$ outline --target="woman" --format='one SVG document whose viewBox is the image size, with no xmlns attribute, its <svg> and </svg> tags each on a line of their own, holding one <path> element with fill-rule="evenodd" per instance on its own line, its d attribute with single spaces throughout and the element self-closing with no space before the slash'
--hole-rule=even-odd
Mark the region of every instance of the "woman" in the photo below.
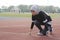
<svg viewBox="0 0 60 40">
<path fill-rule="evenodd" d="M 39 34 L 42 35 L 46 35 L 48 30 L 50 31 L 50 34 L 52 34 L 52 30 L 51 23 L 52 20 L 50 16 L 43 11 L 41 11 L 39 10 L 39 6 L 38 5 L 34 5 L 31 7 L 32 19 L 31 30 L 31 32 L 35 24 L 36 26 L 39 30 Z M 42 25 L 46 26 L 45 27 L 43 30 L 41 26 Z"/>
</svg>

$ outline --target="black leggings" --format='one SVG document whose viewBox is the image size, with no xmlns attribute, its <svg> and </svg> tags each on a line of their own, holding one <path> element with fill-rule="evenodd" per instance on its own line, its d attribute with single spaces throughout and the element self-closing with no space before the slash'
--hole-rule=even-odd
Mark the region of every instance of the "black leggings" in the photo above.
<svg viewBox="0 0 60 40">
<path fill-rule="evenodd" d="M 38 22 L 33 23 L 37 26 L 36 27 L 41 31 L 39 32 L 43 31 L 43 30 L 40 23 Z"/>
<path fill-rule="evenodd" d="M 36 21 L 34 22 L 32 22 L 31 29 L 32 29 L 35 24 L 36 26 L 39 30 L 39 31 L 45 35 L 46 35 L 47 30 L 48 31 L 52 32 L 52 28 L 50 24 L 47 23 L 43 24 L 39 23 L 41 22 Z M 42 25 L 46 26 L 45 27 L 43 30 L 41 26 Z"/>
<path fill-rule="evenodd" d="M 47 24 L 45 24 L 45 28 L 43 30 L 40 23 L 38 22 L 33 23 L 37 26 L 36 27 L 40 30 L 40 34 L 41 33 L 44 35 L 46 35 L 46 33 L 48 30 Z"/>
<path fill-rule="evenodd" d="M 48 27 L 48 31 L 52 32 L 52 29 L 51 24 L 47 24 L 44 26 Z M 45 27 L 45 29 L 46 29 L 46 28 Z"/>
</svg>

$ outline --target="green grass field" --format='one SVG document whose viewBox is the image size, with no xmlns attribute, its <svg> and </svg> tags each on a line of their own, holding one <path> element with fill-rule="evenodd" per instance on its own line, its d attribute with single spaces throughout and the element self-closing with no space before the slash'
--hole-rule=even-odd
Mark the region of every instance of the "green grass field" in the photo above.
<svg viewBox="0 0 60 40">
<path fill-rule="evenodd" d="M 19 13 L 21 14 L 17 13 L 0 13 L 0 17 L 31 17 L 31 13 Z M 56 13 L 52 14 L 53 13 L 49 14 L 52 18 L 55 18 L 60 17 L 60 13 Z"/>
<path fill-rule="evenodd" d="M 17 13 L 0 13 L 0 16 L 5 17 L 31 17 L 31 13 L 27 14 L 29 13 L 19 13 L 21 14 Z"/>
<path fill-rule="evenodd" d="M 53 13 L 49 14 L 52 18 L 59 18 L 60 17 L 60 13 L 56 13 L 52 14 Z"/>
</svg>

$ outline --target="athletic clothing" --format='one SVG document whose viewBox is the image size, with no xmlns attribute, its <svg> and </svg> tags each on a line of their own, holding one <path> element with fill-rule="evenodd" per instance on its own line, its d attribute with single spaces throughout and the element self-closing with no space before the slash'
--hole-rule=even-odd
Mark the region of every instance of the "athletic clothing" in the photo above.
<svg viewBox="0 0 60 40">
<path fill-rule="evenodd" d="M 46 34 L 46 32 L 49 30 L 51 32 L 52 30 L 51 24 L 48 23 L 51 22 L 52 20 L 50 16 L 46 14 L 45 12 L 41 11 L 39 12 L 40 13 L 34 16 L 32 15 L 32 24 L 31 24 L 31 29 L 33 29 L 34 25 L 36 25 L 36 26 L 40 30 L 40 32 L 43 32 L 43 34 Z M 44 30 L 41 28 L 41 25 L 44 25 L 45 27 Z M 49 29 L 50 29 L 50 30 Z"/>
</svg>

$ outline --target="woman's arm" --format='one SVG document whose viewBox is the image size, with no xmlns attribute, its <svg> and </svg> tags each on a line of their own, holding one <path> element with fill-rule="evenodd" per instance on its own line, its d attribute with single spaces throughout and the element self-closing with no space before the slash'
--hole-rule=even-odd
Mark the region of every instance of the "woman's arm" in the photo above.
<svg viewBox="0 0 60 40">
<path fill-rule="evenodd" d="M 31 24 L 31 28 L 32 30 L 34 26 L 34 22 L 32 22 Z"/>
<path fill-rule="evenodd" d="M 42 11 L 40 11 L 41 21 L 42 19 L 43 23 L 46 23 L 48 21 L 46 17 L 48 16 L 44 14 L 46 13 Z"/>
</svg>

